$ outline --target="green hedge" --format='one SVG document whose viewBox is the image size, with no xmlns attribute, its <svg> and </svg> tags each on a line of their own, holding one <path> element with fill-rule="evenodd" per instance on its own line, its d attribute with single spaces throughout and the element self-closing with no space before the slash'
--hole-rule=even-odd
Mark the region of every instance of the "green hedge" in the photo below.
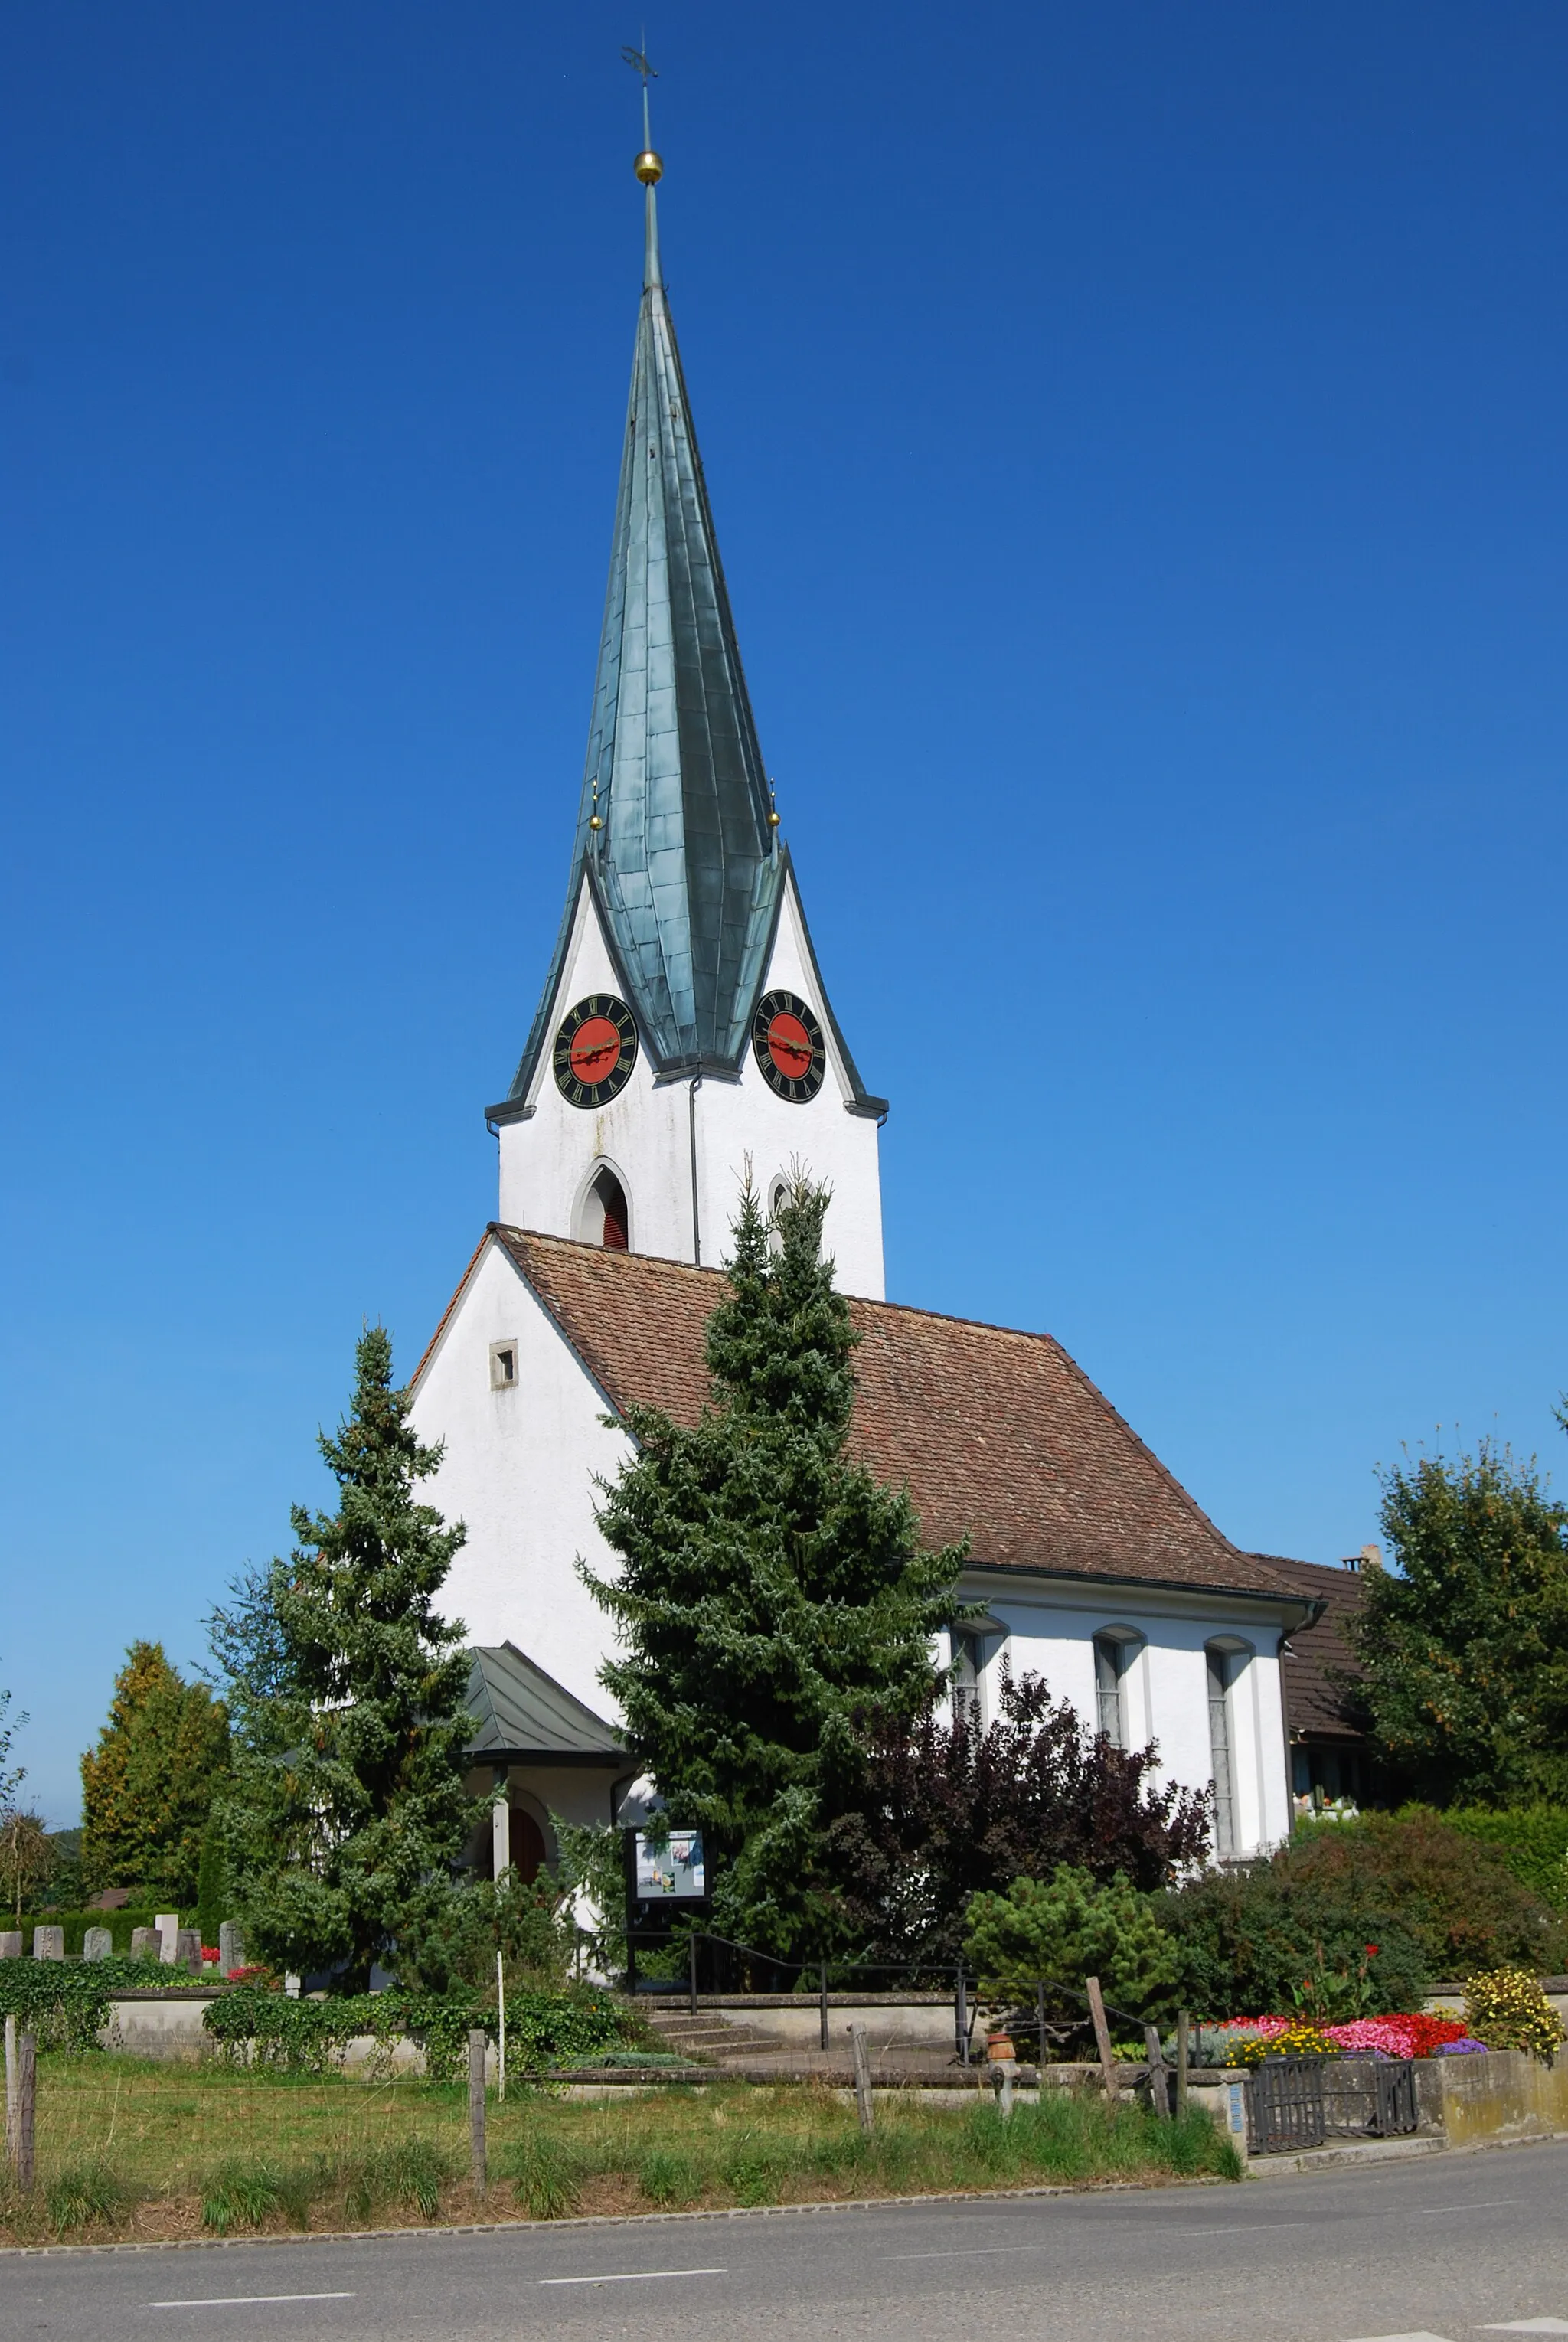
<svg viewBox="0 0 1568 2342">
<path fill-rule="evenodd" d="M 1443 1821 L 1463 1834 L 1493 1846 L 1514 1876 L 1559 1912 L 1568 1914 L 1568 1807 L 1541 1804 L 1511 1809 L 1494 1810 L 1473 1807 L 1451 1808 L 1442 1815 Z"/>
<path fill-rule="evenodd" d="M 404 2037 L 424 2047 L 427 2071 L 435 2078 L 452 2078 L 461 2071 L 470 2028 L 482 2026 L 493 2039 L 496 2030 L 494 2012 L 478 1994 L 423 1995 L 395 1990 L 322 1999 L 295 1998 L 262 1987 L 235 1986 L 206 2006 L 202 2022 L 225 2055 L 235 2059 L 309 2073 L 330 2070 L 350 2040 L 368 2036 L 385 2047 Z M 513 2071 L 541 2070 L 594 2056 L 619 2046 L 626 2037 L 623 2011 L 608 1997 L 589 1992 L 514 1994 L 507 1998 L 508 2060 Z"/>
<path fill-rule="evenodd" d="M 36 2034 L 42 2047 L 84 2051 L 98 2047 L 97 2034 L 109 2018 L 111 1998 L 117 1990 L 155 1988 L 167 1985 L 171 1971 L 156 1963 L 116 1957 L 91 1963 L 6 1959 L 0 1962 L 0 2017 L 14 2014 L 23 2027 Z"/>
<path fill-rule="evenodd" d="M 154 1926 L 156 1915 L 153 1910 L 126 1907 L 118 1910 L 47 1911 L 25 1916 L 19 1921 L 7 1914 L 0 1917 L 0 1929 L 23 1929 L 25 1956 L 31 1954 L 34 1928 L 37 1926 L 64 1926 L 66 1957 L 80 1957 L 85 1932 L 89 1927 L 107 1927 L 111 1931 L 115 1954 L 129 1956 L 133 1928 Z"/>
</svg>

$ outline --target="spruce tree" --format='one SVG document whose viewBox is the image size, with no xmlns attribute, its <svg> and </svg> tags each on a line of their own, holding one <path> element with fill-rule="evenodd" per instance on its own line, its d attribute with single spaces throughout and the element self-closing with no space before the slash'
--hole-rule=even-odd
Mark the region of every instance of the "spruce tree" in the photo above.
<svg viewBox="0 0 1568 2342">
<path fill-rule="evenodd" d="M 157 1643 L 140 1641 L 130 1646 L 115 1685 L 108 1719 L 95 1746 L 83 1756 L 83 1870 L 88 1888 L 142 1886 L 183 1909 L 195 1897 L 203 1836 L 215 1796 L 227 1767 L 229 1732 L 225 1709 L 202 1683 L 187 1683 Z"/>
<path fill-rule="evenodd" d="M 718 1930 L 778 1957 L 828 1952 L 844 1940 L 845 1923 L 827 1857 L 827 1832 L 857 1795 L 865 1730 L 921 1714 L 934 1690 L 931 1638 L 952 1619 L 962 1547 L 925 1552 L 908 1493 L 884 1487 L 848 1456 L 855 1335 L 821 1243 L 827 1192 L 797 1178 L 769 1228 L 749 1187 L 743 1196 L 724 1296 L 706 1332 L 711 1397 L 697 1426 L 686 1429 L 656 1410 L 634 1406 L 624 1417 L 638 1451 L 604 1491 L 599 1523 L 624 1567 L 613 1579 L 579 1569 L 616 1626 L 624 1651 L 604 1666 L 600 1678 L 621 1705 L 634 1756 L 654 1775 L 673 1824 L 703 1828 Z"/>
<path fill-rule="evenodd" d="M 475 1818 L 464 1785 L 468 1666 L 462 1624 L 444 1620 L 434 1606 L 465 1531 L 415 1498 L 417 1483 L 437 1468 L 442 1449 L 421 1444 L 410 1424 L 408 1393 L 393 1387 L 391 1339 L 378 1326 L 359 1340 L 351 1416 L 319 1446 L 342 1494 L 334 1515 L 293 1508 L 295 1552 L 237 1581 L 231 1602 L 209 1624 L 234 1712 L 237 1746 L 233 1788 L 223 1807 L 228 1871 L 248 1943 L 263 1957 L 302 1973 L 338 1968 L 346 1989 L 364 1987 L 374 1962 L 433 1922 Z"/>
</svg>

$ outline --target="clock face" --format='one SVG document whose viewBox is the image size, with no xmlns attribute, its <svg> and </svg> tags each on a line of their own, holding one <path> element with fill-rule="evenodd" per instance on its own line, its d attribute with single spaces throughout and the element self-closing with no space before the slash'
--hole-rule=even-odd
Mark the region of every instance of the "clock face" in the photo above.
<svg viewBox="0 0 1568 2342">
<path fill-rule="evenodd" d="M 554 1077 L 562 1094 L 573 1106 L 591 1109 L 610 1101 L 624 1087 L 636 1061 L 638 1045 L 634 1019 L 627 1005 L 614 996 L 593 996 L 577 1003 L 568 1013 L 556 1034 L 553 1056 Z"/>
<path fill-rule="evenodd" d="M 826 1065 L 823 1028 L 807 1003 L 788 990 L 767 992 L 759 1002 L 752 1025 L 753 1047 L 762 1074 L 778 1096 L 793 1102 L 805 1102 L 814 1097 L 823 1085 Z"/>
</svg>

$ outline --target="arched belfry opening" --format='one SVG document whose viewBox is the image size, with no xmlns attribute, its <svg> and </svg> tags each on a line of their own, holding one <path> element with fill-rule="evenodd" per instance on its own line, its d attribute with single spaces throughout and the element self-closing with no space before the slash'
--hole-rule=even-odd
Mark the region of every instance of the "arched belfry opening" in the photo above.
<svg viewBox="0 0 1568 2342">
<path fill-rule="evenodd" d="M 592 1179 L 585 1191 L 578 1217 L 577 1236 L 582 1241 L 620 1252 L 629 1250 L 630 1211 L 623 1182 L 608 1165 L 603 1165 Z"/>
</svg>

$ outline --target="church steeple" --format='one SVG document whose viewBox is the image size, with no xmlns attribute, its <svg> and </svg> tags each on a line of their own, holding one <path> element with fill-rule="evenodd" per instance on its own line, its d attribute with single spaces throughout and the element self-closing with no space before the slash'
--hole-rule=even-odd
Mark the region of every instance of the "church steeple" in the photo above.
<svg viewBox="0 0 1568 2342">
<path fill-rule="evenodd" d="M 740 1064 L 772 936 L 784 865 L 744 673 L 659 258 L 656 185 L 663 164 L 646 146 L 636 165 L 646 190 L 644 279 L 591 726 L 564 921 L 546 986 L 511 1096 L 525 1094 L 544 1041 L 584 876 L 593 888 L 646 1049 L 658 1074 Z"/>
</svg>

